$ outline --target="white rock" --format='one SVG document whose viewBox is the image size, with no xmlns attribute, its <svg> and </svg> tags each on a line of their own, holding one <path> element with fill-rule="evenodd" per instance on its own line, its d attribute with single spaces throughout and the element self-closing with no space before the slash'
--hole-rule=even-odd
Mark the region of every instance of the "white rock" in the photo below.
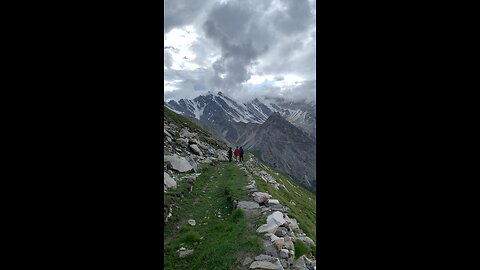
<svg viewBox="0 0 480 270">
<path fill-rule="evenodd" d="M 260 207 L 258 203 L 257 202 L 249 201 L 239 201 L 237 207 L 237 208 L 246 209 L 259 209 Z"/>
<path fill-rule="evenodd" d="M 279 226 L 277 224 L 273 223 L 268 224 L 268 223 L 260 226 L 256 231 L 258 233 L 273 233 L 277 230 Z"/>
<path fill-rule="evenodd" d="M 274 199 L 269 199 L 268 202 L 268 204 L 280 204 L 280 202 L 278 200 Z"/>
<path fill-rule="evenodd" d="M 177 185 L 176 181 L 172 178 L 165 172 L 164 173 L 164 186 L 168 188 L 176 188 L 177 186 Z"/>
<path fill-rule="evenodd" d="M 189 256 L 193 254 L 193 250 L 184 250 L 180 251 L 179 257 L 181 257 L 181 258 Z"/>
<path fill-rule="evenodd" d="M 273 263 L 265 261 L 255 261 L 251 264 L 249 268 L 252 269 L 260 269 L 279 270 L 284 270 L 284 269 L 279 260 L 277 259 L 276 263 Z"/>
<path fill-rule="evenodd" d="M 279 226 L 283 225 L 285 223 L 285 219 L 283 217 L 283 213 L 279 211 L 275 211 L 275 212 L 268 216 L 267 219 L 267 224 L 273 223 Z"/>
<path fill-rule="evenodd" d="M 189 171 L 193 169 L 192 165 L 184 158 L 179 156 L 175 154 L 174 155 L 170 155 L 168 156 L 164 155 L 164 161 L 166 162 L 170 162 L 172 166 L 173 169 L 178 171 L 181 172 L 185 172 Z"/>
<path fill-rule="evenodd" d="M 280 257 L 284 258 L 288 258 L 289 256 L 289 250 L 287 249 L 281 249 L 280 252 Z"/>
<path fill-rule="evenodd" d="M 203 153 L 202 152 L 196 144 L 192 144 L 188 147 L 190 147 L 194 153 L 200 156 L 203 156 Z"/>
<path fill-rule="evenodd" d="M 258 203 L 262 203 L 266 201 L 272 197 L 270 194 L 262 192 L 254 192 L 253 194 L 254 200 L 258 202 Z"/>
<path fill-rule="evenodd" d="M 195 226 L 196 225 L 196 221 L 192 219 L 189 219 L 188 222 L 188 224 L 192 225 L 190 226 Z"/>
<path fill-rule="evenodd" d="M 298 237 L 298 239 L 302 241 L 308 246 L 315 246 L 315 242 L 310 238 L 307 236 L 303 236 L 305 237 Z"/>
</svg>

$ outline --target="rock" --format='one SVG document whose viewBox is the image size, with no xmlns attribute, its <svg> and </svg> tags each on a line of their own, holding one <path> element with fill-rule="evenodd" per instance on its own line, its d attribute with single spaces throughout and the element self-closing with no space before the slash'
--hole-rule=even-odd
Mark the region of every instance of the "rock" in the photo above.
<svg viewBox="0 0 480 270">
<path fill-rule="evenodd" d="M 176 144 L 186 148 L 187 146 L 188 148 L 188 139 L 183 138 L 179 138 L 175 140 L 175 142 Z"/>
<path fill-rule="evenodd" d="M 164 155 L 164 161 L 170 163 L 172 167 L 172 169 L 181 172 L 185 172 L 189 171 L 193 169 L 192 165 L 184 158 L 179 156 L 175 154 L 173 155 L 167 155 L 169 156 Z"/>
<path fill-rule="evenodd" d="M 257 261 L 265 261 L 272 262 L 272 263 L 276 261 L 276 259 L 278 258 L 274 257 L 268 255 L 262 254 L 255 257 L 256 262 Z"/>
<path fill-rule="evenodd" d="M 245 266 L 251 264 L 253 261 L 254 260 L 249 257 L 246 257 L 243 262 L 242 265 Z"/>
<path fill-rule="evenodd" d="M 294 269 L 297 270 L 308 270 L 307 265 L 306 267 L 305 258 L 304 260 L 305 256 L 303 255 L 301 256 L 295 261 L 294 265 Z"/>
<path fill-rule="evenodd" d="M 182 258 L 189 256 L 191 256 L 192 255 L 194 250 L 183 250 L 179 252 L 179 257 Z"/>
<path fill-rule="evenodd" d="M 273 223 L 279 226 L 283 225 L 286 222 L 284 218 L 283 217 L 283 213 L 278 211 L 275 211 L 275 212 L 268 216 L 267 219 L 267 224 L 272 223 Z"/>
<path fill-rule="evenodd" d="M 305 237 L 298 237 L 298 239 L 305 243 L 308 246 L 315 246 L 315 242 L 310 238 L 307 236 L 303 236 Z"/>
<path fill-rule="evenodd" d="M 276 240 L 275 240 L 273 244 L 274 244 L 274 245 L 277 250 L 281 250 L 283 248 L 284 244 L 284 238 L 280 238 Z"/>
<path fill-rule="evenodd" d="M 170 138 L 174 138 L 173 137 L 164 127 L 164 134 Z"/>
<path fill-rule="evenodd" d="M 280 202 L 278 200 L 274 199 L 269 199 L 268 202 L 269 205 L 276 204 L 280 204 Z"/>
<path fill-rule="evenodd" d="M 192 144 L 189 146 L 192 151 L 196 154 L 200 156 L 203 156 L 203 153 L 202 152 L 196 144 Z"/>
<path fill-rule="evenodd" d="M 279 260 L 277 259 L 275 263 L 273 263 L 266 261 L 255 261 L 251 264 L 249 268 L 252 269 L 260 269 L 279 270 L 284 270 L 284 269 Z"/>
<path fill-rule="evenodd" d="M 185 129 L 183 129 L 180 133 L 180 137 L 182 137 L 191 138 L 196 136 L 196 133 L 192 133 Z"/>
<path fill-rule="evenodd" d="M 315 269 L 316 267 L 316 262 L 315 260 L 311 260 L 306 257 L 304 257 L 305 263 L 308 269 L 311 270 Z"/>
<path fill-rule="evenodd" d="M 284 227 L 280 227 L 276 230 L 275 235 L 277 236 L 282 237 L 286 235 L 287 235 L 288 229 L 287 229 Z"/>
<path fill-rule="evenodd" d="M 197 168 L 198 166 L 196 161 L 190 156 L 189 155 L 186 159 L 192 167 L 192 169 L 195 171 L 193 172 L 197 172 Z"/>
<path fill-rule="evenodd" d="M 251 210 L 249 209 L 259 209 L 260 207 L 258 203 L 257 202 L 249 201 L 239 201 L 237 207 L 238 208 Z"/>
<path fill-rule="evenodd" d="M 289 250 L 287 249 L 281 249 L 279 254 L 281 258 L 288 258 L 289 256 Z"/>
<path fill-rule="evenodd" d="M 290 250 L 294 250 L 294 245 L 291 237 L 287 236 L 285 236 L 284 239 L 284 246 L 285 248 Z"/>
<path fill-rule="evenodd" d="M 278 251 L 272 243 L 268 240 L 264 240 L 263 243 L 263 252 L 267 255 L 275 257 L 279 257 L 278 252 Z"/>
<path fill-rule="evenodd" d="M 260 226 L 256 231 L 258 233 L 273 233 L 277 230 L 279 226 L 277 224 L 273 223 L 268 223 Z"/>
<path fill-rule="evenodd" d="M 196 221 L 192 219 L 189 219 L 188 222 L 189 225 L 194 226 L 196 225 Z"/>
<path fill-rule="evenodd" d="M 258 203 L 262 203 L 266 201 L 272 197 L 270 194 L 263 192 L 255 192 L 253 193 L 254 199 L 254 200 L 258 202 Z"/>
<path fill-rule="evenodd" d="M 164 186 L 168 188 L 176 188 L 177 186 L 177 185 L 176 181 L 172 178 L 165 172 L 164 173 Z"/>
</svg>

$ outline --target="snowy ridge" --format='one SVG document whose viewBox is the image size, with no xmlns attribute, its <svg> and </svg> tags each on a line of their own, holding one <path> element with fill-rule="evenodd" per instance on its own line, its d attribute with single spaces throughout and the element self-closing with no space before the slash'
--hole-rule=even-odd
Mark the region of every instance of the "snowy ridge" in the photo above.
<svg viewBox="0 0 480 270">
<path fill-rule="evenodd" d="M 186 99 L 182 99 L 178 101 L 172 100 L 164 105 L 176 113 L 195 118 L 198 120 L 208 122 L 212 121 L 219 122 L 223 121 L 232 122 L 253 123 L 260 124 L 264 123 L 273 112 L 278 112 L 288 121 L 312 134 L 315 132 L 316 106 L 314 103 L 309 104 L 305 103 L 298 103 L 286 102 L 282 100 L 258 99 L 245 103 L 240 103 L 220 92 L 216 94 L 210 92 L 209 94 L 197 97 L 192 100 Z"/>
</svg>

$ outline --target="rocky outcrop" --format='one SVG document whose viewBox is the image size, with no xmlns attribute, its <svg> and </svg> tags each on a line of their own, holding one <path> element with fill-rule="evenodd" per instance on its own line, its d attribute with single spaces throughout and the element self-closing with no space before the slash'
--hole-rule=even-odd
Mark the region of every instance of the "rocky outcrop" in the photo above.
<svg viewBox="0 0 480 270">
<path fill-rule="evenodd" d="M 169 188 L 176 188 L 177 186 L 177 185 L 176 181 L 165 172 L 164 173 L 164 187 L 168 189 Z"/>
</svg>

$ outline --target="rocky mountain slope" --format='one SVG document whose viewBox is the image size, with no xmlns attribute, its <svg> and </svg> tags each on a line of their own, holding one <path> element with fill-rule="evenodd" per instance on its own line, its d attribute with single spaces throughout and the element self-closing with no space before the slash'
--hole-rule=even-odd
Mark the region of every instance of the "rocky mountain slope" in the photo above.
<svg viewBox="0 0 480 270">
<path fill-rule="evenodd" d="M 303 130 L 311 136 L 315 138 L 316 128 L 316 105 L 312 103 L 298 102 L 289 102 L 279 98 L 271 99 L 264 99 L 261 101 L 257 98 L 250 102 L 244 103 L 237 102 L 223 93 L 220 92 L 216 94 L 211 93 L 207 95 L 199 96 L 193 99 L 182 99 L 178 101 L 171 100 L 164 105 L 171 110 L 188 117 L 197 119 L 203 124 L 210 127 L 213 130 L 218 130 L 220 134 L 227 132 L 232 128 L 228 123 L 249 123 L 262 124 L 272 114 L 276 112 L 280 113 L 285 119 L 294 125 Z"/>
<path fill-rule="evenodd" d="M 170 111 L 165 108 L 164 132 L 164 269 L 294 269 L 309 270 L 316 269 L 315 253 L 316 245 L 315 214 L 316 216 L 315 195 L 299 186 L 277 171 L 265 165 L 248 152 L 244 162 L 226 162 L 226 145 L 192 122 Z"/>
<path fill-rule="evenodd" d="M 246 131 L 237 141 L 240 145 L 244 145 L 244 149 L 250 149 L 257 153 L 260 159 L 268 165 L 288 174 L 312 191 L 316 191 L 316 144 L 313 139 L 284 119 L 279 113 L 275 112 L 258 128 L 250 132 Z"/>
<path fill-rule="evenodd" d="M 311 136 L 316 132 L 315 122 L 316 106 L 311 104 L 287 102 L 277 99 L 264 100 L 263 104 L 257 98 L 250 103 L 240 104 L 220 92 L 215 95 L 200 96 L 192 100 L 182 99 L 178 102 L 172 100 L 164 105 L 169 108 L 173 108 L 177 112 L 199 123 L 233 146 L 238 145 L 252 151 L 262 153 L 259 157 L 268 164 L 291 176 L 294 180 L 308 188 L 312 191 L 316 191 L 316 155 L 315 136 Z M 279 121 L 283 118 L 287 121 Z"/>
</svg>

